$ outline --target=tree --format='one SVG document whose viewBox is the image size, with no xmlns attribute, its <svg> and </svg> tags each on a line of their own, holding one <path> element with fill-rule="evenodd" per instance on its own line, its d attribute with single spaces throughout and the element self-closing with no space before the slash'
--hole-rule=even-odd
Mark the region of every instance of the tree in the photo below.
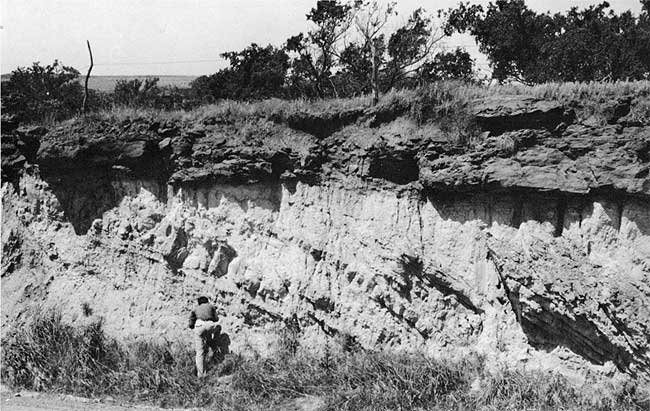
<svg viewBox="0 0 650 411">
<path fill-rule="evenodd" d="M 373 104 L 377 104 L 379 97 L 379 68 L 383 62 L 384 37 L 382 30 L 388 21 L 389 17 L 395 13 L 395 3 L 389 3 L 383 7 L 378 1 L 357 3 L 357 7 L 364 10 L 356 16 L 355 21 L 356 27 L 364 42 L 362 49 L 370 49 L 370 63 L 371 71 L 369 75 L 373 94 Z"/>
<path fill-rule="evenodd" d="M 253 42 L 250 46 L 239 52 L 232 52 L 222 53 L 223 57 L 229 60 L 230 68 L 225 77 L 231 82 L 225 86 L 229 94 L 228 98 L 234 98 L 250 100 L 281 96 L 288 67 L 288 56 L 283 50 L 270 45 L 262 48 Z"/>
<path fill-rule="evenodd" d="M 340 53 L 341 41 L 350 27 L 354 16 L 352 6 L 333 0 L 319 0 L 316 5 L 306 16 L 307 20 L 312 22 L 315 27 L 306 34 L 300 33 L 287 39 L 285 49 L 289 52 L 298 55 L 293 60 L 291 66 L 291 83 L 304 94 L 308 95 L 313 94 L 321 98 L 327 96 L 330 91 L 335 95 L 339 94 L 332 80 L 332 70 L 337 64 Z"/>
<path fill-rule="evenodd" d="M 390 35 L 384 31 L 390 17 L 396 13 L 394 7 L 396 3 L 390 3 L 384 6 L 376 1 L 356 3 L 357 11 L 355 20 L 357 30 L 363 42 L 358 48 L 365 52 L 353 54 L 357 58 L 356 67 L 364 67 L 370 65 L 369 79 L 374 101 L 376 104 L 380 93 L 396 86 L 406 86 L 411 83 L 415 75 L 425 63 L 430 60 L 438 42 L 444 37 L 444 33 L 438 33 L 423 8 L 419 8 L 414 11 L 403 26 L 399 27 Z M 350 66 L 356 66 L 351 64 L 352 58 L 341 59 Z"/>
<path fill-rule="evenodd" d="M 425 63 L 418 69 L 418 81 L 421 83 L 445 80 L 470 80 L 473 75 L 473 61 L 469 53 L 461 48 L 457 48 L 456 50 L 448 52 L 444 52 L 436 54 L 433 60 Z"/>
<path fill-rule="evenodd" d="M 545 68 L 536 69 L 540 63 L 538 59 L 541 45 L 552 35 L 554 31 L 550 17 L 538 15 L 527 7 L 523 0 L 497 0 L 495 4 L 489 3 L 486 11 L 479 5 L 460 4 L 458 8 L 448 11 L 446 31 L 448 35 L 454 31 L 463 32 L 468 31 L 476 38 L 480 51 L 486 54 L 490 60 L 493 70 L 493 76 L 500 81 L 511 78 L 521 81 L 537 81 L 537 77 L 545 72 Z"/>
<path fill-rule="evenodd" d="M 541 47 L 542 54 L 549 57 L 547 66 L 553 80 L 569 80 L 573 81 L 632 79 L 648 78 L 650 74 L 650 60 L 647 55 L 650 51 L 650 26 L 646 23 L 644 28 L 643 20 L 635 18 L 629 10 L 618 15 L 611 11 L 607 12 L 608 3 L 604 2 L 596 6 L 592 6 L 581 11 L 574 7 L 565 14 L 556 14 L 553 18 L 556 32 L 561 34 Z"/>
<path fill-rule="evenodd" d="M 13 71 L 9 79 L 2 83 L 2 103 L 3 109 L 6 113 L 16 115 L 22 121 L 38 121 L 46 119 L 62 119 L 77 113 L 80 108 L 83 97 L 83 86 L 78 82 L 79 72 L 72 67 L 63 65 L 56 59 L 53 64 L 43 67 L 37 61 L 30 67 L 20 67 Z"/>
<path fill-rule="evenodd" d="M 445 14 L 446 18 L 445 32 L 449 34 L 456 32 L 468 32 L 474 36 L 481 52 L 487 54 L 493 69 L 493 77 L 501 81 L 513 79 L 526 83 L 537 83 L 549 81 L 572 81 L 632 79 L 647 78 L 650 74 L 650 23 L 648 17 L 647 0 L 642 1 L 643 9 L 639 17 L 635 17 L 629 11 L 618 15 L 611 11 L 607 2 L 581 10 L 574 7 L 565 14 L 539 14 L 529 9 L 522 0 L 499 0 L 488 4 L 486 9 L 479 5 L 460 4 L 457 8 L 448 10 Z"/>
<path fill-rule="evenodd" d="M 208 103 L 213 103 L 215 98 L 211 88 L 213 83 L 212 80 L 212 76 L 206 75 L 202 75 L 191 81 L 189 85 L 192 97 L 200 101 Z"/>
<path fill-rule="evenodd" d="M 387 75 L 388 79 L 387 88 L 392 87 L 412 73 L 421 70 L 421 66 L 430 59 L 437 44 L 445 35 L 434 29 L 430 18 L 425 15 L 424 9 L 418 7 L 410 16 L 405 25 L 397 29 L 390 37 L 388 45 L 388 52 L 390 59 L 387 65 Z"/>
<path fill-rule="evenodd" d="M 366 94 L 372 91 L 371 84 L 369 78 L 372 68 L 371 55 L 369 48 L 357 43 L 349 43 L 340 54 L 340 68 L 333 77 L 332 79 L 339 94 L 343 96 L 349 96 Z M 378 41 L 377 47 L 383 47 L 383 38 Z"/>
<path fill-rule="evenodd" d="M 283 96 L 284 92 L 283 88 L 289 64 L 287 55 L 284 50 L 271 46 L 261 47 L 254 43 L 239 52 L 226 52 L 221 55 L 229 61 L 229 67 L 221 70 L 210 76 L 201 76 L 190 85 L 200 96 L 209 95 L 215 99 L 255 100 Z"/>
<path fill-rule="evenodd" d="M 408 87 L 416 82 L 420 74 L 434 72 L 442 78 L 467 76 L 467 65 L 472 66 L 468 55 L 454 55 L 454 59 L 434 61 L 435 46 L 445 35 L 438 32 L 423 9 L 417 9 L 408 18 L 406 22 L 392 33 L 387 30 L 389 21 L 395 14 L 395 2 L 384 5 L 376 1 L 358 0 L 343 3 L 338 0 L 319 0 L 306 16 L 313 26 L 309 31 L 288 38 L 282 49 L 276 49 L 270 45 L 263 49 L 255 44 L 239 52 L 229 52 L 222 55 L 229 60 L 229 66 L 210 76 L 199 77 L 192 84 L 193 94 L 203 100 L 223 98 L 242 99 L 254 99 L 280 96 L 317 98 L 350 96 L 373 92 L 373 101 L 378 102 L 379 94 L 395 87 Z M 461 66 L 454 69 L 450 66 L 455 63 Z"/>
</svg>

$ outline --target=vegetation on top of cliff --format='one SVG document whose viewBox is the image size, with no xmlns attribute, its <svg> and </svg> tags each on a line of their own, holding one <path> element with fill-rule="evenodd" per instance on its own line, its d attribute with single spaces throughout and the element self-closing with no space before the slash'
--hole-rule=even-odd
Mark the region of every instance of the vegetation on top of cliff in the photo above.
<svg viewBox="0 0 650 411">
<path fill-rule="evenodd" d="M 377 106 L 372 106 L 372 98 L 368 95 L 359 97 L 312 100 L 304 99 L 287 100 L 271 99 L 254 102 L 226 100 L 214 104 L 202 106 L 189 111 L 181 110 L 168 111 L 130 107 L 117 107 L 90 114 L 86 117 L 92 121 L 105 120 L 118 122 L 126 119 L 151 118 L 191 123 L 205 121 L 208 117 L 219 121 L 234 122 L 263 118 L 290 124 L 301 117 L 324 118 L 339 116 L 343 113 L 356 113 L 355 120 L 365 114 L 382 113 L 391 118 L 407 115 L 419 123 L 459 120 L 474 105 L 488 101 L 497 106 L 503 101 L 513 97 L 519 97 L 556 102 L 576 109 L 577 120 L 591 119 L 604 125 L 611 104 L 628 99 L 636 99 L 630 117 L 643 124 L 650 122 L 650 80 L 637 81 L 544 83 L 532 86 L 521 84 L 482 85 L 456 81 L 436 82 L 413 89 L 393 90 L 382 96 Z"/>
<path fill-rule="evenodd" d="M 418 180 L 427 186 L 436 181 L 447 187 L 481 184 L 481 171 L 472 152 L 481 153 L 482 162 L 513 158 L 515 153 L 540 145 L 559 150 L 567 162 L 575 162 L 581 171 L 563 188 L 572 192 L 616 183 L 638 193 L 646 191 L 643 171 L 647 156 L 644 130 L 650 125 L 650 80 L 631 82 L 597 83 L 552 83 L 530 87 L 519 84 L 485 86 L 460 82 L 437 82 L 411 90 L 398 90 L 385 94 L 375 106 L 370 97 L 308 101 L 272 99 L 255 102 L 226 101 L 188 111 L 163 111 L 151 109 L 121 108 L 92 113 L 51 127 L 38 141 L 41 147 L 24 157 L 38 164 L 43 172 L 59 172 L 77 167 L 127 167 L 129 171 L 167 177 L 174 183 L 182 181 L 206 181 L 255 182 L 288 178 L 311 182 L 349 172 L 348 167 L 357 167 L 354 175 L 405 184 Z M 598 177 L 591 178 L 595 172 L 591 163 L 576 159 L 597 151 L 602 158 L 601 146 L 612 153 Z M 606 146 L 605 135 L 622 137 L 626 145 Z M 584 137 L 592 138 L 593 147 L 577 151 Z M 616 160 L 623 156 L 631 159 L 624 172 Z M 538 150 L 539 166 L 544 165 L 543 150 Z M 612 180 L 611 167 L 617 169 L 618 176 Z M 466 161 L 472 164 L 471 168 L 460 167 Z M 550 173 L 560 172 L 551 166 Z"/>
<path fill-rule="evenodd" d="M 106 336 L 99 321 L 78 329 L 66 325 L 58 313 L 47 315 L 38 315 L 24 328 L 12 329 L 2 341 L 2 381 L 12 387 L 36 390 L 49 390 L 92 397 L 114 396 L 123 401 L 153 403 L 163 406 L 207 406 L 222 410 L 259 410 L 285 408 L 300 398 L 309 398 L 327 410 L 404 410 L 427 409 L 538 410 L 555 409 L 578 410 L 639 410 L 649 404 L 648 392 L 632 383 L 601 385 L 598 394 L 590 382 L 578 388 L 558 374 L 539 371 L 524 371 L 505 368 L 498 372 L 489 372 L 481 355 L 471 355 L 459 362 L 432 359 L 421 354 L 401 354 L 363 351 L 344 344 L 337 350 L 330 349 L 318 357 L 299 351 L 289 331 L 275 354 L 267 358 L 245 358 L 229 354 L 204 380 L 196 380 L 192 352 L 187 348 L 166 343 L 136 342 L 124 345 Z"/>
<path fill-rule="evenodd" d="M 461 2 L 456 8 L 438 12 L 439 24 L 421 8 L 414 10 L 403 25 L 390 33 L 388 23 L 396 13 L 396 2 L 383 5 L 376 1 L 359 1 L 319 0 L 306 16 L 311 30 L 291 37 L 280 47 L 269 45 L 264 48 L 254 43 L 242 50 L 222 54 L 230 61 L 230 66 L 211 75 L 198 78 L 192 85 L 199 93 L 212 98 L 244 99 L 276 97 L 343 97 L 372 93 L 374 102 L 380 93 L 406 88 L 446 79 L 478 80 L 471 57 L 463 48 L 448 52 L 439 47 L 440 40 L 456 32 L 469 32 L 475 39 L 480 51 L 487 55 L 492 69 L 492 78 L 500 82 L 513 80 L 529 84 L 562 81 L 643 80 L 650 76 L 650 55 L 647 50 L 650 43 L 650 5 L 644 0 L 638 16 L 627 10 L 619 14 L 610 9 L 609 3 L 604 2 L 581 9 L 574 7 L 564 13 L 538 13 L 528 8 L 523 0 L 497 0 L 484 6 Z"/>
<path fill-rule="evenodd" d="M 241 50 L 222 53 L 229 66 L 210 75 L 202 76 L 193 81 L 189 89 L 158 87 L 156 78 L 118 82 L 112 94 L 92 92 L 89 105 L 94 111 L 115 107 L 133 107 L 163 109 L 187 109 L 224 100 L 253 101 L 271 98 L 294 99 L 328 99 L 372 95 L 364 99 L 376 104 L 380 94 L 401 90 L 411 93 L 417 87 L 428 87 L 438 81 L 457 80 L 473 83 L 490 82 L 474 71 L 474 60 L 466 50 L 459 48 L 449 51 L 440 46 L 442 40 L 456 32 L 469 32 L 475 39 L 481 51 L 487 55 L 492 70 L 491 77 L 501 83 L 515 81 L 531 85 L 549 82 L 647 80 L 650 75 L 650 17 L 648 0 L 641 0 L 641 11 L 637 16 L 628 10 L 617 15 L 606 2 L 580 10 L 575 7 L 563 13 L 537 13 L 527 7 L 523 0 L 498 0 L 485 6 L 460 3 L 456 8 L 438 12 L 439 21 L 421 8 L 412 11 L 402 24 L 392 24 L 396 11 L 396 2 L 323 0 L 318 0 L 306 16 L 310 29 L 289 38 L 280 46 L 253 43 Z M 77 70 L 55 63 L 42 68 L 37 62 L 30 68 L 17 68 L 3 85 L 2 100 L 4 112 L 21 116 L 21 121 L 55 120 L 75 115 L 80 109 L 81 93 Z"/>
</svg>

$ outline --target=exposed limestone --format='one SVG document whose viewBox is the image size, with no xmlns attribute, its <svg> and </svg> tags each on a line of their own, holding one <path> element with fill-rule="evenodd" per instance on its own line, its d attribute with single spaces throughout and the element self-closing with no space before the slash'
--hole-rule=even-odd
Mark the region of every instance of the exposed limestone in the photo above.
<svg viewBox="0 0 650 411">
<path fill-rule="evenodd" d="M 576 115 L 570 110 L 555 102 L 540 100 L 518 96 L 507 98 L 502 97 L 480 102 L 474 106 L 474 116 L 478 124 L 482 129 L 491 132 L 494 136 L 509 131 L 523 129 L 541 129 L 554 130 L 562 123 L 571 123 Z"/>
<path fill-rule="evenodd" d="M 592 128 L 580 125 L 568 127 L 560 137 L 544 132 L 526 130 L 502 135 L 501 139 L 510 139 L 508 156 L 503 154 L 503 147 L 499 147 L 500 141 L 491 139 L 470 152 L 460 155 L 437 155 L 432 157 L 425 154 L 420 164 L 421 181 L 426 186 L 441 189 L 445 188 L 474 190 L 478 187 L 491 188 L 500 187 L 539 190 L 555 190 L 570 193 L 587 193 L 604 189 L 609 190 L 613 189 L 632 194 L 650 195 L 648 152 L 650 148 L 650 128 L 638 127 L 619 129 L 615 126 L 600 128 Z"/>
</svg>

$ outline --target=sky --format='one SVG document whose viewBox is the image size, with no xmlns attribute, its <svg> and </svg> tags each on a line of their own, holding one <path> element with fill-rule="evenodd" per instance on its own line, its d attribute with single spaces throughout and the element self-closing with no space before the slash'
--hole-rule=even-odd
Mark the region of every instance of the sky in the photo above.
<svg viewBox="0 0 650 411">
<path fill-rule="evenodd" d="M 8 73 L 20 66 L 28 66 L 37 61 L 43 65 L 50 64 L 56 59 L 83 72 L 87 70 L 89 62 L 86 39 L 91 43 L 95 65 L 92 75 L 195 75 L 210 74 L 225 66 L 220 54 L 227 51 L 239 51 L 251 43 L 280 45 L 290 36 L 310 29 L 305 15 L 316 4 L 315 0 L 33 0 L 0 0 L 1 49 L 0 58 L 1 73 Z M 460 0 L 400 0 L 397 5 L 398 15 L 391 23 L 396 26 L 405 21 L 409 13 L 421 6 L 433 15 L 438 10 L 456 6 Z M 601 0 L 527 0 L 527 5 L 535 11 L 564 11 L 573 6 L 584 8 Z M 487 69 L 487 60 L 479 54 L 473 39 L 467 35 L 458 35 L 444 42 L 446 47 L 464 46 L 476 59 L 478 67 Z M 608 0 L 615 11 L 631 10 L 637 15 L 640 11 L 640 0 Z M 473 0 L 472 3 L 485 4 L 489 1 Z"/>
</svg>

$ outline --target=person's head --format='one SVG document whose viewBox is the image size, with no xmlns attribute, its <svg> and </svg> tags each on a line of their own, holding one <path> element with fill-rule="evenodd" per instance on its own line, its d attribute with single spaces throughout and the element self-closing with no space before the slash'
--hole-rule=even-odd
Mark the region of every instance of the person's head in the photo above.
<svg viewBox="0 0 650 411">
<path fill-rule="evenodd" d="M 209 302 L 208 298 L 204 296 L 199 296 L 197 300 L 199 305 L 202 304 L 208 303 Z"/>
</svg>

